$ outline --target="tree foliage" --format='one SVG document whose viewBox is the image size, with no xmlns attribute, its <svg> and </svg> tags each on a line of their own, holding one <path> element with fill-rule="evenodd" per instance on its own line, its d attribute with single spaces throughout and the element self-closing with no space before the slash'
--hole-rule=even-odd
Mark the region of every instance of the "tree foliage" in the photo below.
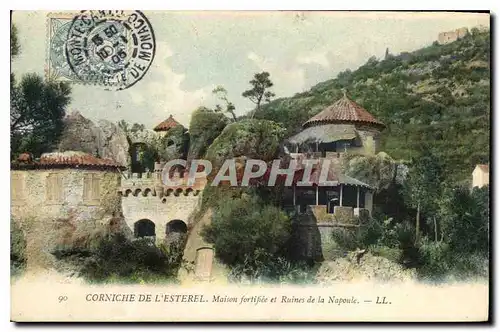
<svg viewBox="0 0 500 332">
<path fill-rule="evenodd" d="M 438 202 L 441 196 L 443 185 L 443 168 L 439 160 L 429 150 L 425 149 L 411 160 L 411 164 L 405 184 L 405 190 L 407 197 L 407 202 L 414 208 L 416 208 L 416 241 L 418 239 L 421 226 L 420 223 L 423 214 L 435 214 L 437 209 Z M 437 230 L 437 224 L 433 225 Z M 434 221 L 435 216 L 431 216 Z"/>
<path fill-rule="evenodd" d="M 284 212 L 272 205 L 268 205 L 257 196 L 253 195 L 242 195 L 241 197 L 220 202 L 215 209 L 211 224 L 204 228 L 202 235 L 207 242 L 213 243 L 217 258 L 230 267 L 241 270 L 249 276 L 271 265 L 266 263 L 275 262 L 286 254 L 285 248 L 291 232 L 291 222 Z"/>
<path fill-rule="evenodd" d="M 20 52 L 20 47 L 18 39 L 18 33 L 17 26 L 13 24 L 11 25 L 10 44 L 10 51 L 11 57 L 12 59 L 16 57 Z"/>
<path fill-rule="evenodd" d="M 15 155 L 22 152 L 30 152 L 37 156 L 44 152 L 51 150 L 57 142 L 63 129 L 63 118 L 65 114 L 65 110 L 70 101 L 70 96 L 71 90 L 68 84 L 64 83 L 46 82 L 38 75 L 34 74 L 28 74 L 23 76 L 20 82 L 16 82 L 15 76 L 11 75 L 10 115 L 11 145 L 11 153 Z"/>
<path fill-rule="evenodd" d="M 256 105 L 256 112 L 260 110 L 262 102 L 270 102 L 271 98 L 275 96 L 273 92 L 269 90 L 273 85 L 272 81 L 269 79 L 270 75 L 267 71 L 255 74 L 253 79 L 249 83 L 251 84 L 252 88 L 243 92 L 242 96 L 249 99 L 251 101 Z M 251 115 L 254 116 L 255 112 Z"/>
<path fill-rule="evenodd" d="M 17 222 L 11 219 L 10 226 L 10 261 L 11 275 L 15 275 L 21 273 L 24 269 L 26 265 L 26 252 L 25 254 L 26 246 L 26 241 L 25 236 L 23 231 L 20 227 Z"/>
<path fill-rule="evenodd" d="M 422 211 L 435 212 L 437 208 L 437 203 L 441 195 L 443 184 L 443 177 L 444 177 L 442 165 L 438 158 L 429 151 L 424 151 L 419 155 L 414 157 L 410 163 L 410 166 L 405 184 L 405 188 L 408 196 L 408 202 L 414 207 L 420 206 Z"/>
<path fill-rule="evenodd" d="M 226 126 L 228 122 L 227 117 L 220 113 L 215 112 L 205 107 L 201 107 L 193 112 L 189 128 L 190 142 L 188 157 L 188 161 L 204 157 L 208 148 L 219 135 Z"/>
<path fill-rule="evenodd" d="M 255 118 L 266 119 L 281 123 L 287 130 L 287 136 L 291 136 L 301 130 L 303 123 L 342 97 L 342 89 L 346 89 L 353 100 L 360 104 L 388 127 L 382 132 L 380 149 L 397 160 L 409 160 L 417 153 L 422 144 L 427 144 L 432 152 L 444 162 L 446 179 L 456 183 L 468 178 L 472 169 L 479 163 L 489 163 L 490 119 L 490 35 L 486 32 L 479 32 L 446 45 L 433 45 L 411 52 L 404 52 L 380 61 L 372 59 L 355 70 L 347 70 L 338 74 L 337 77 L 318 84 L 308 91 L 295 94 L 293 97 L 276 99 L 256 110 Z"/>
<path fill-rule="evenodd" d="M 283 138 L 284 130 L 280 125 L 272 121 L 251 119 L 246 119 L 236 123 L 232 123 L 225 127 L 221 134 L 215 139 L 208 149 L 205 157 L 212 162 L 214 168 L 220 167 L 226 159 L 243 156 L 249 158 L 260 159 L 266 161 L 273 159 L 277 154 L 279 150 L 280 144 Z"/>
<path fill-rule="evenodd" d="M 219 104 L 217 104 L 215 108 L 215 112 L 219 112 L 228 113 L 232 116 L 232 119 L 235 123 L 237 120 L 237 118 L 234 111 L 235 111 L 235 107 L 233 103 L 228 100 L 227 94 L 227 90 L 222 86 L 218 86 L 211 92 L 216 95 L 218 99 L 222 101 L 224 103 L 224 107 Z"/>
<path fill-rule="evenodd" d="M 489 186 L 471 189 L 462 187 L 448 188 L 443 193 L 438 214 L 442 228 L 441 240 L 432 242 L 427 236 L 420 241 L 419 250 L 420 262 L 419 273 L 423 278 L 441 279 L 450 277 L 462 279 L 473 277 L 488 277 L 489 266 L 488 262 L 490 245 L 489 232 L 490 214 L 489 205 Z"/>
<path fill-rule="evenodd" d="M 383 152 L 381 152 L 376 155 L 366 155 L 346 154 L 343 159 L 343 169 L 346 175 L 351 176 L 376 188 L 377 192 L 387 188 L 401 178 L 405 176 L 404 172 L 405 166 L 399 164 L 387 154 Z"/>
<path fill-rule="evenodd" d="M 145 129 L 145 125 L 143 124 L 137 123 L 133 123 L 131 126 L 129 123 L 122 119 L 117 124 L 125 133 L 130 132 L 134 133 L 135 132 L 141 131 Z"/>
<path fill-rule="evenodd" d="M 489 248 L 489 216 L 490 212 L 489 205 L 489 186 L 481 188 L 474 188 L 471 192 L 468 188 L 459 187 L 447 189 L 441 202 L 439 211 L 442 225 L 443 239 L 450 247 L 450 249 L 463 253 L 475 253 L 473 252 L 487 253 Z"/>
</svg>

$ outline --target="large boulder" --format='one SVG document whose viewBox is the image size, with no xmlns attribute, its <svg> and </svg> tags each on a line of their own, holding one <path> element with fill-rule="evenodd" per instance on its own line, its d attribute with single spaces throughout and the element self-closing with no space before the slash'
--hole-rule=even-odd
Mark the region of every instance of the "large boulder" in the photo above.
<svg viewBox="0 0 500 332">
<path fill-rule="evenodd" d="M 126 133 L 117 125 L 107 120 L 99 120 L 98 123 L 99 134 L 97 138 L 97 145 L 99 156 L 102 158 L 109 158 L 113 160 L 117 163 L 123 166 L 128 166 L 130 162 L 129 145 Z"/>
<path fill-rule="evenodd" d="M 63 121 L 64 127 L 59 143 L 58 148 L 58 152 L 73 151 L 82 151 L 91 154 L 95 156 L 99 154 L 98 143 L 97 144 L 100 133 L 99 128 L 90 120 L 84 117 L 77 111 L 74 111 L 65 117 Z"/>
<path fill-rule="evenodd" d="M 159 136 L 158 135 L 154 130 L 148 129 L 141 129 L 143 130 L 132 131 L 128 131 L 127 133 L 131 144 L 143 143 L 143 144 L 155 146 L 158 145 L 159 140 Z"/>
<path fill-rule="evenodd" d="M 77 111 L 75 111 L 64 117 L 64 127 L 58 147 L 58 152 L 73 151 L 79 151 L 103 158 L 108 158 L 123 166 L 128 166 L 130 162 L 129 145 L 126 133 L 118 125 L 106 120 L 99 120 L 97 125 L 91 120 L 86 118 Z"/>
<path fill-rule="evenodd" d="M 227 159 L 244 156 L 250 159 L 259 159 L 267 162 L 277 157 L 280 151 L 280 145 L 285 133 L 285 129 L 275 122 L 266 120 L 249 119 L 227 125 L 222 132 L 209 147 L 206 154 L 206 158 L 212 162 L 214 169 L 219 168 L 224 162 Z"/>
<path fill-rule="evenodd" d="M 194 159 L 203 158 L 207 149 L 220 134 L 229 122 L 227 118 L 224 114 L 215 112 L 203 107 L 201 107 L 193 112 L 189 128 L 190 142 L 188 156 L 188 160 L 190 161 Z"/>
</svg>

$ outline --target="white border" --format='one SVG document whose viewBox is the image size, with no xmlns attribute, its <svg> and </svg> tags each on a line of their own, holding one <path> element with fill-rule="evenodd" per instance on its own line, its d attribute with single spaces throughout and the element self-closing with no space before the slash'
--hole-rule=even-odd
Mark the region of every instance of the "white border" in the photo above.
<svg viewBox="0 0 500 332">
<path fill-rule="evenodd" d="M 430 0 L 421 0 L 414 2 L 382 0 L 374 1 L 357 1 L 353 0 L 333 3 L 329 1 L 308 0 L 304 1 L 291 0 L 285 1 L 254 0 L 250 1 L 212 1 L 172 0 L 167 2 L 142 0 L 138 1 L 128 0 L 109 2 L 94 0 L 76 3 L 65 0 L 37 1 L 18 1 L 12 2 L 2 2 L 2 8 L 4 4 L 12 6 L 2 11 L 3 26 L 0 32 L 2 45 L 9 45 L 10 15 L 7 9 L 26 10 L 39 10 L 44 9 L 55 10 L 84 9 L 79 6 L 84 5 L 88 8 L 116 9 L 121 8 L 128 9 L 133 8 L 146 10 L 157 9 L 180 10 L 391 10 L 492 10 L 493 14 L 498 13 L 499 1 L 476 0 L 472 1 L 459 0 L 438 2 Z M 7 112 L 2 112 L 5 120 L 0 122 L 3 128 L 0 156 L 3 160 L 0 164 L 1 183 L 3 184 L 1 192 L 1 210 L 3 218 L 2 229 L 3 272 L 2 276 L 4 288 L 2 299 L 2 331 L 8 331 L 18 327 L 9 322 L 10 318 L 10 301 L 8 296 L 10 288 L 9 265 L 9 225 L 10 201 L 9 185 L 10 181 L 9 172 L 9 153 L 10 141 Z M 1 96 L 3 108 L 7 110 L 9 84 L 7 78 L 10 72 L 10 58 L 5 47 L 4 51 L 0 53 L 2 58 L 2 70 L 1 74 L 3 87 Z M 162 329 L 180 329 L 174 325 L 164 326 L 108 326 L 89 326 L 83 328 L 100 331 L 110 327 L 121 329 L 141 330 L 145 328 Z M 77 325 L 69 326 L 45 326 L 46 329 L 82 330 Z M 498 156 L 500 144 L 498 134 L 492 145 L 495 150 L 495 155 Z M 448 327 L 454 329 L 477 329 L 477 326 L 462 325 Z M 495 227 L 494 240 L 498 239 L 500 225 L 496 224 L 496 220 L 491 220 Z M 417 329 L 434 330 L 444 326 L 419 326 Z M 498 96 L 498 84 L 493 84 L 492 96 Z M 498 43 L 497 33 L 493 33 L 492 47 Z M 500 199 L 497 194 L 492 205 L 500 206 Z M 326 328 L 346 329 L 346 326 L 322 326 Z M 222 326 L 203 326 L 203 329 L 218 329 Z M 185 326 L 186 329 L 198 330 L 200 326 Z M 499 115 L 496 117 L 492 131 L 497 127 Z M 497 273 L 495 280 L 497 290 L 500 285 Z M 44 328 L 43 324 L 31 327 L 36 330 Z M 498 258 L 498 244 L 495 244 L 495 258 Z M 495 305 L 495 315 L 498 321 L 498 305 Z M 498 109 L 495 102 L 492 110 L 492 114 Z M 363 329 L 368 326 L 357 326 L 353 329 Z M 263 324 L 257 329 L 268 329 Z M 496 64 L 497 54 L 491 61 Z M 496 78 L 496 70 L 492 75 L 492 80 Z M 250 327 L 237 326 L 238 329 L 245 329 Z M 386 330 L 388 326 L 377 326 Z M 490 268 L 496 268 L 494 262 Z M 297 326 L 302 329 L 306 326 Z M 227 328 L 237 328 L 232 326 Z"/>
</svg>

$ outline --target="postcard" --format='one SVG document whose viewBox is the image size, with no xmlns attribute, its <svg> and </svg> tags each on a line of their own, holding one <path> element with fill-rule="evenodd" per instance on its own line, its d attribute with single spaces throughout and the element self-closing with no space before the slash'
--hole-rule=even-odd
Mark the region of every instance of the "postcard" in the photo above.
<svg viewBox="0 0 500 332">
<path fill-rule="evenodd" d="M 209 11 L 78 10 L 74 11 L 13 11 L 11 15 L 10 144 L 11 320 L 17 322 L 484 322 L 490 321 L 490 217 L 491 49 L 489 12 Z"/>
</svg>

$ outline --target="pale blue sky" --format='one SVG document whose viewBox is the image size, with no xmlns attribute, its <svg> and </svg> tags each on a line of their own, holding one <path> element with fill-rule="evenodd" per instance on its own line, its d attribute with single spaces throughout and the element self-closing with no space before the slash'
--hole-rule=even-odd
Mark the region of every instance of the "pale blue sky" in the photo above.
<svg viewBox="0 0 500 332">
<path fill-rule="evenodd" d="M 464 27 L 471 27 L 481 24 L 489 27 L 489 14 L 450 13 L 302 12 L 145 12 L 155 32 L 157 44 L 156 56 L 151 67 L 142 80 L 128 89 L 116 92 L 106 91 L 99 87 L 74 85 L 70 110 L 78 110 L 84 115 L 94 120 L 104 118 L 113 121 L 123 120 L 142 123 L 151 128 L 171 114 L 183 124 L 188 126 L 191 112 L 200 105 L 214 106 L 214 99 L 211 92 L 216 85 L 222 85 L 229 91 L 229 98 L 236 106 L 238 115 L 251 110 L 252 104 L 241 96 L 253 74 L 265 70 L 270 72 L 277 97 L 286 97 L 306 90 L 318 83 L 336 76 L 338 72 L 348 68 L 355 69 L 364 63 L 371 56 L 383 57 L 387 46 L 392 54 L 414 50 L 430 44 L 436 39 L 439 32 Z M 13 63 L 13 71 L 18 74 L 33 72 L 43 74 L 46 60 L 46 12 L 13 12 L 13 22 L 18 26 L 22 53 Z"/>
</svg>

